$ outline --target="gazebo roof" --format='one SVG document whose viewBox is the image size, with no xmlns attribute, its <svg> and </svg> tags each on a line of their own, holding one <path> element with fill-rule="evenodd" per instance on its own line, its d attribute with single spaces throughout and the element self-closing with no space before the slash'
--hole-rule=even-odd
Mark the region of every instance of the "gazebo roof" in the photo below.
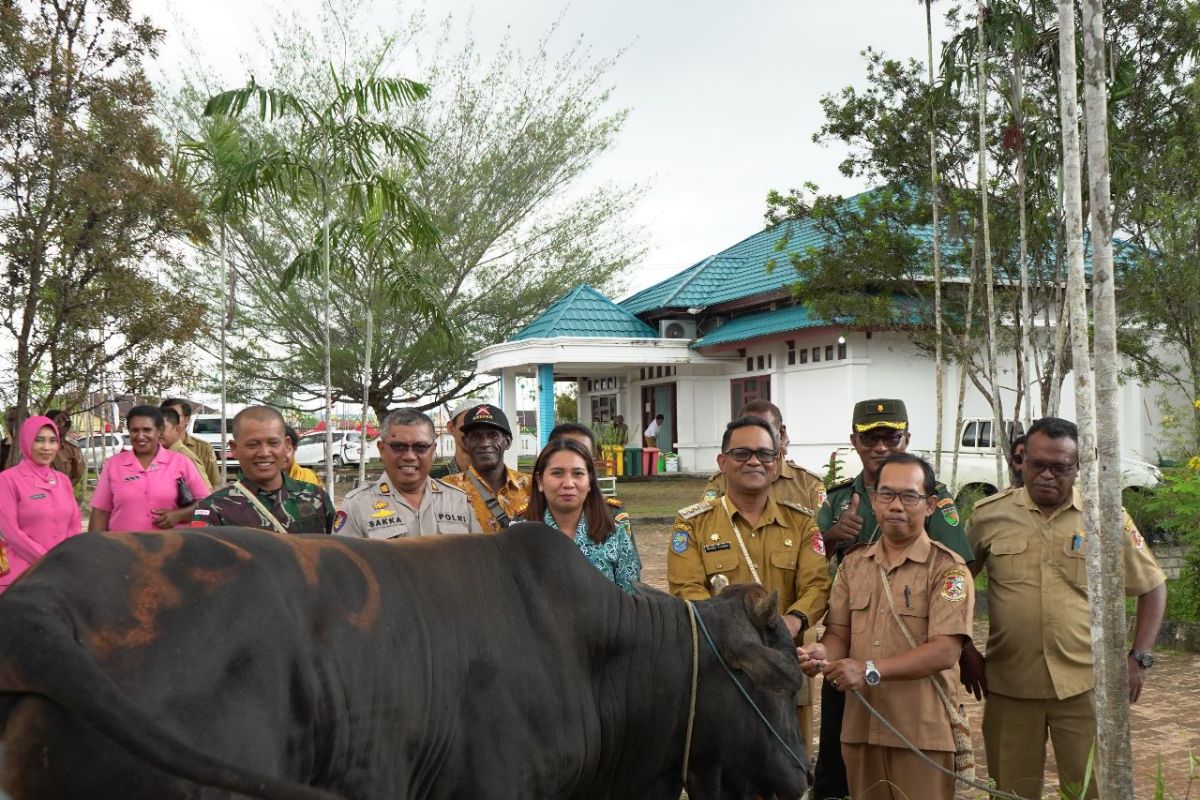
<svg viewBox="0 0 1200 800">
<path fill-rule="evenodd" d="M 607 338 L 620 337 L 640 339 L 659 338 L 658 332 L 627 310 L 621 307 L 590 286 L 581 284 L 554 302 L 542 313 L 508 340 L 513 341 L 566 337 L 586 337 Z"/>
</svg>

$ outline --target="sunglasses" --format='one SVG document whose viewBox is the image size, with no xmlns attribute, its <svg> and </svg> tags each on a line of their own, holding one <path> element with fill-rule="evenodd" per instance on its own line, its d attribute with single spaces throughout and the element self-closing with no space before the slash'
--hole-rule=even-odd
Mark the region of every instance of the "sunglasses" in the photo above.
<svg viewBox="0 0 1200 800">
<path fill-rule="evenodd" d="M 875 431 L 871 430 L 857 434 L 858 442 L 866 447 L 873 447 L 881 442 L 890 447 L 897 447 L 902 443 L 904 434 L 898 431 Z"/>
<path fill-rule="evenodd" d="M 1029 459 L 1028 464 L 1037 476 L 1048 470 L 1056 477 L 1065 477 L 1078 467 L 1078 462 L 1067 463 L 1057 462 L 1046 462 L 1035 459 Z"/>
<path fill-rule="evenodd" d="M 394 453 L 398 455 L 403 454 L 410 451 L 419 456 L 423 455 L 436 446 L 432 443 L 420 443 L 386 442 L 385 445 Z"/>
<path fill-rule="evenodd" d="M 764 464 L 774 462 L 778 456 L 778 451 L 766 449 L 734 448 L 726 451 L 725 454 L 737 462 L 742 463 L 747 462 L 751 457 L 755 457 L 759 462 Z"/>
</svg>

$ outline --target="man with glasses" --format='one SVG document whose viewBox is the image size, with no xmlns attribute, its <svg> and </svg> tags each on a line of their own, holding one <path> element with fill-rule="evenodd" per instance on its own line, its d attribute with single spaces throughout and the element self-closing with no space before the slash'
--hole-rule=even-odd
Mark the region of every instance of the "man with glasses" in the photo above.
<svg viewBox="0 0 1200 800">
<path fill-rule="evenodd" d="M 504 453 L 512 446 L 512 433 L 506 416 L 500 408 L 489 404 L 479 404 L 466 412 L 459 427 L 463 435 L 463 441 L 470 459 L 467 471 L 446 477 L 446 483 L 465 492 L 485 533 L 498 533 L 523 516 L 528 506 L 531 482 L 529 476 L 508 468 L 504 461 Z"/>
<path fill-rule="evenodd" d="M 800 663 L 807 675 L 824 674 L 826 684 L 839 693 L 857 691 L 916 747 L 950 774 L 935 772 L 896 735 L 877 723 L 863 703 L 853 701 L 846 705 L 840 739 L 851 796 L 858 800 L 900 797 L 951 800 L 955 795 L 954 764 L 955 746 L 949 709 L 958 710 L 960 699 L 958 664 L 963 645 L 972 638 L 974 585 L 962 556 L 927 535 L 924 522 L 937 511 L 934 472 L 924 460 L 903 452 L 885 457 L 870 492 L 870 504 L 880 524 L 880 536 L 872 544 L 855 548 L 845 556 L 833 586 L 822 642 L 800 648 Z M 839 740 L 821 739 L 822 751 L 839 746 Z"/>
<path fill-rule="evenodd" d="M 666 565 L 670 594 L 689 600 L 708 600 L 730 584 L 755 583 L 779 593 L 779 608 L 790 635 L 799 645 L 807 628 L 818 621 L 826 611 L 830 582 L 826 559 L 813 542 L 819 540 L 810 510 L 793 501 L 772 497 L 770 466 L 780 457 L 775 429 L 763 418 L 746 416 L 728 423 L 717 462 L 725 481 L 725 495 L 679 510 L 675 522 Z M 796 694 L 803 700 L 810 695 L 806 685 Z"/>
<path fill-rule="evenodd" d="M 864 465 L 859 475 L 831 486 L 817 514 L 817 522 L 823 537 L 823 545 L 831 560 L 842 557 L 856 543 L 875 543 L 881 533 L 870 500 L 870 492 L 876 485 L 882 464 L 890 455 L 906 452 L 911 437 L 905 403 L 898 399 L 880 398 L 857 402 L 853 409 L 850 441 Z M 823 682 L 821 694 L 820 742 L 813 791 L 813 798 L 843 798 L 849 793 L 840 745 L 845 695 Z M 953 499 L 943 484 L 937 483 L 934 490 L 935 511 L 925 518 L 924 527 L 930 538 L 958 553 L 968 565 L 973 557 Z"/>
<path fill-rule="evenodd" d="M 383 539 L 435 534 L 482 533 L 481 529 L 466 494 L 461 490 L 429 476 L 436 447 L 434 422 L 426 415 L 414 409 L 400 409 L 385 416 L 377 446 L 384 465 L 384 474 L 374 482 L 347 493 L 335 520 L 334 534 Z"/>
<path fill-rule="evenodd" d="M 1083 526 L 1082 499 L 1074 485 L 1078 472 L 1078 432 L 1074 422 L 1050 417 L 1037 420 L 1027 432 L 1021 470 L 1024 485 L 977 502 L 967 532 L 977 557 L 973 571 L 987 570 L 990 625 L 987 653 L 983 728 L 989 774 L 999 789 L 1027 797 L 1042 797 L 1047 735 L 1053 742 L 1060 784 L 1081 787 L 1096 734 L 1093 664 L 1087 589 L 1086 552 L 1090 544 Z M 1153 660 L 1151 652 L 1166 607 L 1165 577 L 1129 515 L 1125 514 L 1123 542 L 1125 594 L 1137 597 L 1136 621 L 1128 660 L 1130 701 L 1136 703 Z M 1098 796 L 1094 774 L 1087 797 Z"/>
</svg>

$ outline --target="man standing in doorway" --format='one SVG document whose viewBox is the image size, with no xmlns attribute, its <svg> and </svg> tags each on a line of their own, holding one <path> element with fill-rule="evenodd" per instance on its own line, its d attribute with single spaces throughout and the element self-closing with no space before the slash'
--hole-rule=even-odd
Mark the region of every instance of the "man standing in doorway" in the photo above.
<svg viewBox="0 0 1200 800">
<path fill-rule="evenodd" d="M 163 401 L 160 405 L 161 409 L 174 408 L 181 421 L 183 435 L 180 441 L 189 450 L 194 453 L 203 465 L 202 474 L 206 476 L 213 487 L 221 486 L 221 471 L 213 447 L 205 441 L 192 436 L 189 431 L 193 408 L 188 401 L 178 398 L 170 398 Z"/>
<path fill-rule="evenodd" d="M 1087 585 L 1086 550 L 1090 543 L 1083 527 L 1081 494 L 1075 487 L 1079 458 L 1077 425 L 1056 417 L 1037 420 L 1027 433 L 1021 468 L 1023 485 L 977 502 L 971 518 L 968 536 L 977 556 L 973 572 L 987 571 L 990 626 L 986 660 L 986 700 L 983 723 L 988 769 L 998 789 L 1033 798 L 1042 797 L 1047 735 L 1052 739 L 1061 786 L 1081 787 L 1096 733 L 1093 663 Z M 1136 621 L 1128 659 L 1130 702 L 1137 702 L 1154 659 L 1150 652 L 1161 624 L 1166 600 L 1165 577 L 1129 515 L 1125 514 L 1123 545 L 1125 592 L 1137 598 Z M 1086 797 L 1097 798 L 1097 782 L 1093 775 Z"/>
<path fill-rule="evenodd" d="M 512 433 L 506 415 L 499 407 L 488 404 L 479 404 L 466 411 L 460 427 L 470 463 L 466 471 L 446 477 L 446 483 L 465 492 L 469 498 L 476 517 L 485 532 L 496 533 L 506 528 L 514 521 L 522 518 L 528 505 L 531 484 L 529 476 L 508 468 L 504 460 L 504 454 L 512 445 Z"/>
<path fill-rule="evenodd" d="M 665 421 L 665 417 L 662 413 L 655 416 L 655 417 L 644 431 L 644 446 L 650 448 L 657 448 L 657 438 Z"/>
<path fill-rule="evenodd" d="M 870 501 L 870 491 L 875 488 L 882 463 L 891 454 L 906 452 L 910 437 L 907 409 L 902 399 L 861 400 L 853 408 L 850 440 L 864 467 L 856 477 L 832 485 L 817 517 L 825 549 L 831 560 L 841 557 L 856 542 L 871 544 L 879 540 L 880 532 Z M 840 745 L 845 695 L 824 682 L 821 691 L 820 743 L 813 787 L 814 799 L 842 798 L 850 794 Z M 953 499 L 940 482 L 934 489 L 936 510 L 925 519 L 925 529 L 931 539 L 944 545 L 970 563 L 973 557 Z M 969 643 L 963 652 L 975 653 Z"/>
</svg>

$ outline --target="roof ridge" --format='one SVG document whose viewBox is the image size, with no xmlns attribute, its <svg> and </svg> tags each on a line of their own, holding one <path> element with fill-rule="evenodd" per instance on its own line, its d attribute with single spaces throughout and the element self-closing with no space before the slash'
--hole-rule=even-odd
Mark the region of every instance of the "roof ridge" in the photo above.
<svg viewBox="0 0 1200 800">
<path fill-rule="evenodd" d="M 556 324 L 561 321 L 566 312 L 582 289 L 588 286 L 583 282 L 559 299 L 556 303 L 559 307 L 551 322 L 552 324 Z"/>
<path fill-rule="evenodd" d="M 664 300 L 663 305 L 665 307 L 673 300 L 698 277 L 703 274 L 716 258 L 718 254 L 713 254 L 704 259 L 695 266 L 688 278 L 683 281 L 674 292 L 673 292 Z"/>
</svg>

